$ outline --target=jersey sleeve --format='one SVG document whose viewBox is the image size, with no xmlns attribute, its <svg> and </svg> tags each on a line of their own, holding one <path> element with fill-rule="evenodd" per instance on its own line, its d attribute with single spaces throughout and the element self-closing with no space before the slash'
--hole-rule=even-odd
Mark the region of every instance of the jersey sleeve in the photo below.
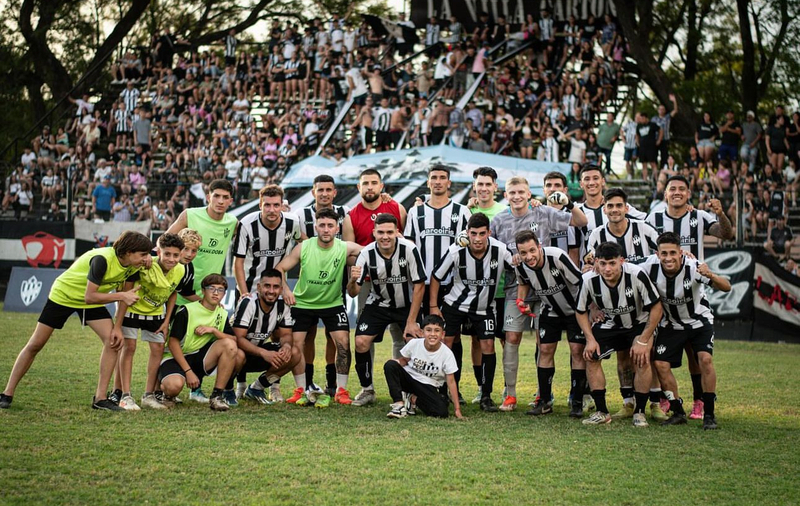
<svg viewBox="0 0 800 506">
<path fill-rule="evenodd" d="M 509 272 L 510 273 L 514 271 L 513 260 L 512 255 L 509 250 L 505 247 L 503 254 L 504 268 L 505 272 Z"/>
<path fill-rule="evenodd" d="M 188 297 L 196 294 L 194 287 L 194 267 L 192 263 L 185 265 L 185 271 L 184 275 L 178 285 L 176 291 L 180 295 L 184 297 Z"/>
<path fill-rule="evenodd" d="M 251 325 L 255 310 L 255 303 L 251 298 L 248 297 L 241 299 L 234 313 L 234 316 L 232 320 L 232 325 L 234 328 L 245 329 L 249 329 L 250 325 Z"/>
<path fill-rule="evenodd" d="M 291 312 L 291 308 L 288 304 L 284 304 L 282 314 L 278 317 L 277 324 L 277 328 L 287 328 L 292 329 L 294 325 L 294 320 Z"/>
<path fill-rule="evenodd" d="M 561 268 L 563 275 L 570 284 L 577 285 L 580 283 L 582 275 L 581 271 L 575 265 L 566 253 L 562 252 L 558 258 L 558 262 Z"/>
<path fill-rule="evenodd" d="M 714 214 L 704 210 L 698 210 L 698 215 L 702 222 L 702 227 L 705 234 L 709 234 L 709 230 L 711 226 L 719 221 L 717 216 Z"/>
<path fill-rule="evenodd" d="M 568 230 L 572 216 L 571 214 L 551 207 L 541 206 L 544 209 L 548 211 L 549 230 L 558 231 Z M 545 237 L 540 240 L 546 239 Z"/>
<path fill-rule="evenodd" d="M 660 300 L 658 293 L 653 283 L 644 271 L 645 270 L 640 270 L 636 275 L 636 283 L 645 309 L 649 309 Z"/>
<path fill-rule="evenodd" d="M 412 339 L 407 343 L 405 345 L 400 351 L 401 356 L 405 358 L 410 359 L 414 350 L 417 345 L 416 340 Z"/>
<path fill-rule="evenodd" d="M 183 306 L 178 309 L 178 310 L 172 320 L 169 336 L 181 340 L 186 336 L 188 323 L 188 310 Z"/>
<path fill-rule="evenodd" d="M 417 220 L 417 210 L 419 206 L 412 206 L 407 215 L 406 220 L 406 224 L 403 233 L 403 237 L 413 242 L 416 242 L 416 237 L 415 228 Z"/>
<path fill-rule="evenodd" d="M 524 284 L 529 286 L 533 286 L 522 263 L 515 268 L 515 272 L 517 277 L 517 283 L 520 285 Z"/>
<path fill-rule="evenodd" d="M 643 220 L 647 217 L 647 213 L 639 210 L 631 204 L 628 204 L 628 209 L 627 216 L 634 219 Z"/>
<path fill-rule="evenodd" d="M 108 268 L 107 259 L 99 254 L 90 260 L 89 269 L 87 280 L 97 285 L 101 285 Z"/>
<path fill-rule="evenodd" d="M 646 222 L 643 222 L 642 227 L 646 242 L 651 253 L 657 252 L 657 241 L 659 234 L 657 230 L 653 226 Z"/>
<path fill-rule="evenodd" d="M 457 245 L 453 245 L 449 247 L 447 252 L 442 259 L 438 262 L 433 274 L 434 278 L 440 281 L 448 278 L 455 265 L 457 256 Z"/>
<path fill-rule="evenodd" d="M 600 231 L 603 228 L 597 228 L 593 230 L 589 236 L 587 243 L 587 250 L 595 250 L 599 244 L 600 236 Z"/>
<path fill-rule="evenodd" d="M 577 304 L 575 310 L 579 313 L 583 314 L 586 313 L 591 302 L 590 285 L 590 281 L 592 273 L 588 272 L 581 277 L 581 283 L 579 291 Z"/>
<path fill-rule="evenodd" d="M 460 212 L 457 229 L 456 230 L 456 234 L 467 230 L 467 224 L 471 216 L 471 212 L 467 206 L 460 206 Z"/>
<path fill-rule="evenodd" d="M 239 222 L 237 225 L 235 234 L 233 240 L 233 255 L 238 258 L 246 258 L 248 250 L 250 249 L 251 243 L 250 234 L 247 228 L 243 224 L 243 222 Z"/>
<path fill-rule="evenodd" d="M 412 255 L 408 260 L 409 262 L 409 271 L 412 283 L 423 283 L 427 281 L 427 278 L 419 250 L 415 247 L 411 248 Z"/>
<path fill-rule="evenodd" d="M 366 249 L 362 249 L 359 254 L 356 260 L 355 266 L 360 266 L 362 269 L 361 274 L 356 282 L 359 286 L 363 285 L 369 272 L 367 265 L 367 256 Z"/>
<path fill-rule="evenodd" d="M 453 353 L 447 347 L 446 351 L 450 353 L 445 353 L 445 357 L 443 361 L 442 367 L 442 371 L 446 374 L 454 374 L 458 371 L 458 367 L 457 362 Z"/>
<path fill-rule="evenodd" d="M 140 280 L 141 276 L 141 272 L 137 271 L 128 277 L 125 281 L 128 282 L 135 282 Z"/>
<path fill-rule="evenodd" d="M 568 231 L 567 237 L 568 237 L 567 243 L 568 249 L 578 248 L 581 246 L 580 239 L 580 233 L 578 228 L 573 226 L 569 226 Z"/>
</svg>

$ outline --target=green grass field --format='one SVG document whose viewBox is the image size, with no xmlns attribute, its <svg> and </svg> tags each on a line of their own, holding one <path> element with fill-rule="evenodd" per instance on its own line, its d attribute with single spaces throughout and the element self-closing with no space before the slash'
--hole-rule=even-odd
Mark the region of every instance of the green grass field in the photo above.
<svg viewBox="0 0 800 506">
<path fill-rule="evenodd" d="M 285 405 L 264 406 L 244 403 L 227 413 L 213 413 L 205 406 L 187 403 L 168 412 L 102 413 L 90 409 L 100 349 L 99 340 L 74 318 L 49 342 L 18 389 L 11 409 L 0 412 L 0 503 L 5 504 L 368 504 L 712 504 L 798 504 L 800 417 L 800 379 L 794 370 L 800 361 L 800 346 L 717 341 L 718 396 L 717 415 L 721 430 L 704 433 L 696 420 L 683 427 L 635 429 L 627 421 L 589 428 L 567 417 L 568 357 L 564 345 L 557 356 L 556 413 L 536 420 L 525 415 L 526 405 L 513 413 L 482 414 L 473 404 L 465 408 L 466 421 L 413 418 L 390 420 L 385 417 L 389 401 L 381 366 L 375 369 L 380 404 L 366 408 L 336 406 L 323 410 Z M 4 386 L 14 360 L 34 328 L 36 316 L 3 312 L 0 381 Z M 531 339 L 521 348 L 519 398 L 525 405 L 536 388 Z M 134 369 L 134 395 L 139 398 L 144 380 L 145 348 L 140 346 Z M 620 404 L 615 374 L 609 374 L 610 409 L 615 412 Z M 474 381 L 468 365 L 461 383 L 466 397 L 474 394 Z M 675 374 L 691 403 L 690 383 L 685 367 Z M 378 345 L 378 363 L 389 357 L 390 342 Z M 355 396 L 358 380 L 353 370 L 350 390 Z M 293 381 L 285 378 L 283 389 L 288 396 Z M 502 390 L 502 371 L 498 372 L 496 388 Z M 317 360 L 317 371 L 324 371 L 322 360 Z M 616 366 L 608 361 L 607 373 Z"/>
</svg>

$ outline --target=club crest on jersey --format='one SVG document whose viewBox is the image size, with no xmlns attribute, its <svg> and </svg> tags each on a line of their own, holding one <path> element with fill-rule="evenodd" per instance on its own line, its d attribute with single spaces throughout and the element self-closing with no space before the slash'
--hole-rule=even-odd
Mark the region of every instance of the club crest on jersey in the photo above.
<svg viewBox="0 0 800 506">
<path fill-rule="evenodd" d="M 370 217 L 373 222 L 376 220 L 377 214 L 373 213 Z"/>
<path fill-rule="evenodd" d="M 490 268 L 492 268 L 493 269 L 498 267 L 498 265 L 499 265 L 497 260 L 493 260 L 491 261 L 490 262 Z"/>
<path fill-rule="evenodd" d="M 538 229 L 538 223 L 536 222 L 532 222 L 530 225 L 530 230 L 534 232 L 536 232 Z"/>
<path fill-rule="evenodd" d="M 662 344 L 663 345 L 659 345 L 656 349 L 657 354 L 662 355 L 666 350 L 666 346 Z"/>
<path fill-rule="evenodd" d="M 560 275 L 560 271 L 556 268 L 552 268 L 550 272 L 553 277 L 557 277 Z"/>
<path fill-rule="evenodd" d="M 633 288 L 629 287 L 628 286 L 625 290 L 625 293 L 626 297 L 632 297 L 634 293 L 634 292 Z"/>
<path fill-rule="evenodd" d="M 400 258 L 398 261 L 398 265 L 401 267 L 405 267 L 407 264 L 408 263 L 406 259 L 404 258 Z"/>
<path fill-rule="evenodd" d="M 334 268 L 338 268 L 340 266 L 341 260 L 340 258 L 335 258 L 333 264 L 334 264 Z"/>
<path fill-rule="evenodd" d="M 226 238 L 227 238 L 230 232 L 230 230 L 229 228 L 225 228 L 223 231 L 223 237 Z"/>
<path fill-rule="evenodd" d="M 362 331 L 366 331 L 368 329 L 368 325 L 365 323 L 363 323 L 359 325 L 359 330 Z"/>
<path fill-rule="evenodd" d="M 684 289 L 686 290 L 690 290 L 692 287 L 692 281 L 689 279 L 685 279 L 683 283 Z"/>
<path fill-rule="evenodd" d="M 451 216 L 451 220 L 453 223 L 457 223 L 459 219 L 459 216 L 456 214 L 452 214 Z"/>
<path fill-rule="evenodd" d="M 693 227 L 697 227 L 698 223 L 697 219 L 695 218 L 691 218 L 689 221 L 690 227 L 695 228 Z"/>
<path fill-rule="evenodd" d="M 639 246 L 641 243 L 641 238 L 639 235 L 635 235 L 632 237 L 632 241 L 634 245 Z"/>
</svg>

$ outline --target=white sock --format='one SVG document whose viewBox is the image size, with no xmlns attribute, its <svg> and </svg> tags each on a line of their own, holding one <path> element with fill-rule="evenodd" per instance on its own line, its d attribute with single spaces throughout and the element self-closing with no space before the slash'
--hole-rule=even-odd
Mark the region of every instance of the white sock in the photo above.
<svg viewBox="0 0 800 506">
<path fill-rule="evenodd" d="M 266 386 L 262 385 L 259 378 L 258 378 L 252 382 L 249 387 L 250 389 L 259 391 L 263 391 L 265 387 Z"/>
<path fill-rule="evenodd" d="M 337 373 L 337 387 L 339 388 L 346 389 L 349 377 L 349 375 L 347 374 L 341 374 Z"/>
<path fill-rule="evenodd" d="M 303 373 L 294 375 L 294 380 L 297 388 L 303 388 L 303 390 L 305 390 L 307 386 L 306 381 L 306 375 L 304 371 Z"/>
<path fill-rule="evenodd" d="M 364 388 L 364 390 L 369 391 L 373 391 L 375 390 L 374 386 L 375 385 L 371 383 L 369 386 Z"/>
<path fill-rule="evenodd" d="M 507 391 L 507 396 L 516 397 L 516 385 L 519 363 L 519 344 L 513 344 L 507 341 L 503 350 L 503 367 L 504 375 Z"/>
<path fill-rule="evenodd" d="M 246 382 L 237 382 L 237 384 L 236 391 L 242 393 L 246 390 L 247 386 L 248 386 Z"/>
</svg>

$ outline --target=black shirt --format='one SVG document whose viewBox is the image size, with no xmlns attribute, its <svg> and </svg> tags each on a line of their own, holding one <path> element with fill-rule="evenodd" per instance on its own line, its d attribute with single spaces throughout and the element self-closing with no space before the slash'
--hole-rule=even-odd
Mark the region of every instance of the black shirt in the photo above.
<svg viewBox="0 0 800 506">
<path fill-rule="evenodd" d="M 735 120 L 730 126 L 728 131 L 724 132 L 721 139 L 722 144 L 737 146 L 739 142 L 740 136 L 734 132 L 729 129 L 737 130 L 735 129 L 741 129 L 741 124 Z"/>
</svg>

